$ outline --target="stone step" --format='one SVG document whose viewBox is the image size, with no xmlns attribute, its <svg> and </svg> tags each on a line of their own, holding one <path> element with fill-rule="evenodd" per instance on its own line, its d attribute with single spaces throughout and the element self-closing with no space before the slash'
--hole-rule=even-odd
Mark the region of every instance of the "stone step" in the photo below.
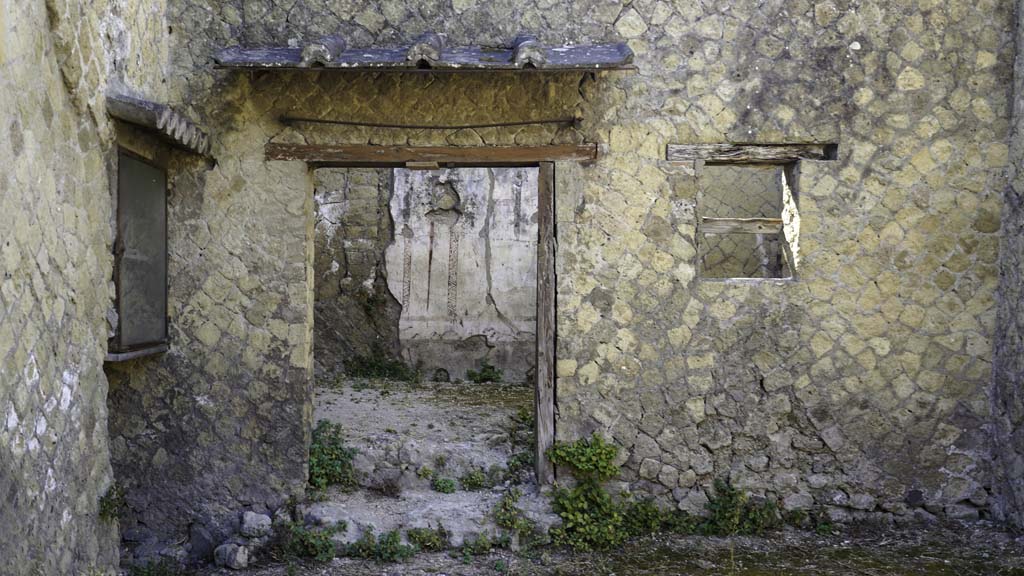
<svg viewBox="0 0 1024 576">
<path fill-rule="evenodd" d="M 347 445 L 357 450 L 354 462 L 358 485 L 392 495 L 409 490 L 429 490 L 434 476 L 456 481 L 474 471 L 485 472 L 489 487 L 506 479 L 504 473 L 516 453 L 529 452 L 528 433 L 518 415 L 532 406 L 532 389 L 520 385 L 498 384 L 400 383 L 358 380 L 349 380 L 333 388 L 317 387 L 315 397 L 315 419 L 337 423 L 343 427 Z M 530 479 L 530 469 L 514 480 L 525 481 Z"/>
<path fill-rule="evenodd" d="M 300 507 L 299 513 L 308 526 L 334 527 L 344 521 L 346 528 L 331 537 L 340 544 L 353 544 L 371 529 L 375 535 L 398 530 L 404 542 L 408 543 L 406 531 L 413 528 L 443 528 L 447 531 L 450 546 L 457 547 L 466 542 L 472 542 L 482 535 L 493 539 L 502 534 L 494 519 L 494 511 L 505 490 L 459 491 L 449 494 L 419 490 L 407 491 L 396 497 L 390 497 L 374 492 L 362 490 L 350 493 L 330 492 L 327 500 Z M 521 495 L 516 506 L 544 532 L 558 522 L 558 517 L 551 512 L 548 496 L 532 485 L 520 486 Z"/>
</svg>

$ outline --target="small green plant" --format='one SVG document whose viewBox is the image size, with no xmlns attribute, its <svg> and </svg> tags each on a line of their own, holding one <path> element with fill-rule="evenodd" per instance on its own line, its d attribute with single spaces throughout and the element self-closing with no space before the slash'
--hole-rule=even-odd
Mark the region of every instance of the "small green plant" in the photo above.
<svg viewBox="0 0 1024 576">
<path fill-rule="evenodd" d="M 118 484 L 112 484 L 104 495 L 99 499 L 99 509 L 98 514 L 100 519 L 106 522 L 115 522 L 123 514 L 127 507 L 124 491 Z"/>
<path fill-rule="evenodd" d="M 318 529 L 308 528 L 298 522 L 289 524 L 282 547 L 286 556 L 310 559 L 320 562 L 327 562 L 334 558 L 337 552 L 334 542 L 331 539 L 331 535 L 346 530 L 346 524 L 342 522 L 337 525 L 324 529 Z"/>
<path fill-rule="evenodd" d="M 378 540 L 376 555 L 376 559 L 381 562 L 395 562 L 406 559 L 414 555 L 417 550 L 413 547 L 408 545 L 402 544 L 400 534 L 396 531 L 390 531 L 380 536 Z"/>
<path fill-rule="evenodd" d="M 416 549 L 412 546 L 402 544 L 400 534 L 396 531 L 392 531 L 382 534 L 378 539 L 371 530 L 367 530 L 359 540 L 347 547 L 346 555 L 359 558 L 372 559 L 382 562 L 394 562 L 406 559 L 415 554 Z"/>
<path fill-rule="evenodd" d="M 507 468 L 507 479 L 514 481 L 519 480 L 522 473 L 533 469 L 535 462 L 534 452 L 530 449 L 514 453 L 509 460 Z"/>
<path fill-rule="evenodd" d="M 429 528 L 412 528 L 407 531 L 407 537 L 410 543 L 411 543 L 421 550 L 431 552 L 445 550 L 449 544 L 449 535 L 442 525 L 435 529 Z"/>
<path fill-rule="evenodd" d="M 485 534 L 480 534 L 472 540 L 466 540 L 460 550 L 464 558 L 466 557 L 487 554 L 494 548 L 494 545 L 490 538 Z"/>
<path fill-rule="evenodd" d="M 623 528 L 630 537 L 636 537 L 656 533 L 662 531 L 668 515 L 662 511 L 648 498 L 626 504 L 623 516 Z"/>
<path fill-rule="evenodd" d="M 346 374 L 351 377 L 361 378 L 382 379 L 411 382 L 418 382 L 421 378 L 418 370 L 409 366 L 389 353 L 379 344 L 374 344 L 367 356 L 356 355 L 349 359 L 345 365 Z"/>
<path fill-rule="evenodd" d="M 533 532 L 536 527 L 534 522 L 525 516 L 522 510 L 518 508 L 517 504 L 521 496 L 520 490 L 513 488 L 504 494 L 496 506 L 493 513 L 497 525 L 502 528 L 520 536 L 525 536 Z"/>
<path fill-rule="evenodd" d="M 466 375 L 467 380 L 479 384 L 489 382 L 501 382 L 503 377 L 503 371 L 490 364 L 485 360 L 481 361 L 479 370 L 467 370 Z"/>
<path fill-rule="evenodd" d="M 377 539 L 371 528 L 367 529 L 357 541 L 348 545 L 345 550 L 345 555 L 352 557 L 369 559 L 373 558 L 376 552 Z"/>
<path fill-rule="evenodd" d="M 485 475 L 484 470 L 476 469 L 461 476 L 459 480 L 463 489 L 469 491 L 477 491 L 488 487 L 487 475 Z"/>
<path fill-rule="evenodd" d="M 456 489 L 456 485 L 455 481 L 449 478 L 435 476 L 432 481 L 431 485 L 434 490 L 441 493 L 448 494 L 454 493 Z"/>
<path fill-rule="evenodd" d="M 615 462 L 619 448 L 595 434 L 590 438 L 584 438 L 572 443 L 556 443 L 548 452 L 548 456 L 554 464 L 570 468 L 578 484 L 571 489 L 557 488 L 553 493 L 553 508 L 562 520 L 562 525 L 551 531 L 554 541 L 577 550 L 606 549 L 622 543 L 627 536 L 623 528 L 623 517 L 620 507 L 603 488 L 602 484 L 619 473 Z"/>
<path fill-rule="evenodd" d="M 535 427 L 535 414 L 533 409 L 522 406 L 520 406 L 517 410 L 516 414 L 512 417 L 515 424 L 519 427 L 529 431 L 533 431 Z"/>
<path fill-rule="evenodd" d="M 447 459 L 445 455 L 440 454 L 435 457 L 434 463 L 437 469 L 442 471 L 446 467 L 447 463 Z"/>
<path fill-rule="evenodd" d="M 345 445 L 342 427 L 322 419 L 317 424 L 313 431 L 310 449 L 309 474 L 309 484 L 317 490 L 323 490 L 330 485 L 338 485 L 346 491 L 354 489 L 357 483 L 353 460 L 356 450 Z"/>
<path fill-rule="evenodd" d="M 548 456 L 554 464 L 570 468 L 575 478 L 581 482 L 599 483 L 609 480 L 618 474 L 619 468 L 615 463 L 618 453 L 618 446 L 603 439 L 600 435 L 595 434 L 589 438 L 584 438 L 571 443 L 556 443 L 548 452 Z"/>
<path fill-rule="evenodd" d="M 421 466 L 416 473 L 418 478 L 422 479 L 429 480 L 434 476 L 434 471 L 429 467 L 425 466 Z"/>
<path fill-rule="evenodd" d="M 758 502 L 753 500 L 745 493 L 732 486 L 728 481 L 720 479 L 715 481 L 715 493 L 707 505 L 710 514 L 700 527 L 700 531 L 707 535 L 729 536 L 734 535 L 759 535 L 769 529 L 776 527 L 782 522 L 776 503 L 768 500 Z"/>
</svg>

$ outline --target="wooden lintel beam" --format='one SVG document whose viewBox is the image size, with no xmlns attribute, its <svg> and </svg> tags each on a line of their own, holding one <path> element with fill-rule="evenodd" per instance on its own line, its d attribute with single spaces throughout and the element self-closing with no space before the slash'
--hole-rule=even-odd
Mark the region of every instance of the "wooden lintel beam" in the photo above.
<svg viewBox="0 0 1024 576">
<path fill-rule="evenodd" d="M 597 159 L 597 144 L 576 144 L 533 146 L 484 146 L 468 147 L 446 146 L 388 146 L 268 143 L 265 148 L 266 160 L 299 160 L 315 164 L 404 166 L 410 163 L 424 163 L 470 165 L 528 164 L 549 161 L 592 161 Z"/>
<path fill-rule="evenodd" d="M 702 160 L 708 163 L 768 163 L 779 164 L 793 162 L 800 160 L 835 160 L 836 144 L 783 144 L 761 145 L 729 144 L 668 144 L 667 149 L 667 160 L 671 162 L 690 162 Z"/>
<path fill-rule="evenodd" d="M 713 218 L 705 217 L 700 220 L 702 233 L 725 234 L 739 233 L 744 234 L 769 234 L 782 232 L 783 220 L 776 218 Z"/>
</svg>

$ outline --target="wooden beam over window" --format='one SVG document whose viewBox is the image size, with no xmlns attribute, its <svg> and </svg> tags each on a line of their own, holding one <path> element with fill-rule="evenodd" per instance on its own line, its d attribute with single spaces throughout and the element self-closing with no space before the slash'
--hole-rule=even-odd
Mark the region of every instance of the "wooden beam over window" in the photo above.
<svg viewBox="0 0 1024 576">
<path fill-rule="evenodd" d="M 494 165 L 527 165 L 551 161 L 571 161 L 586 162 L 596 160 L 598 153 L 597 144 L 576 144 L 529 146 L 486 146 L 470 147 L 448 146 L 391 146 L 267 143 L 265 150 L 266 160 L 297 160 L 320 166 L 375 167 L 401 167 L 410 164 L 431 163 L 444 166 L 457 165 L 487 166 Z"/>
<path fill-rule="evenodd" d="M 770 144 L 766 145 L 728 144 L 668 144 L 667 149 L 667 160 L 671 162 L 690 162 L 701 160 L 707 163 L 759 163 L 782 164 L 803 160 L 832 160 L 836 158 L 837 144 Z"/>
<path fill-rule="evenodd" d="M 746 234 L 769 234 L 782 232 L 783 220 L 779 218 L 719 218 L 703 217 L 701 221 L 701 229 L 702 233 L 725 234 L 741 233 Z"/>
</svg>

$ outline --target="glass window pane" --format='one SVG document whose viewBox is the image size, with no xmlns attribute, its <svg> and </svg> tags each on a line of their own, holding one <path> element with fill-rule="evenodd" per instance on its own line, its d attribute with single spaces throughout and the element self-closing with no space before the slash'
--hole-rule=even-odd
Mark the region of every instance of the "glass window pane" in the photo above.
<svg viewBox="0 0 1024 576">
<path fill-rule="evenodd" d="M 118 292 L 120 339 L 121 349 L 165 341 L 167 332 L 166 325 L 167 308 L 166 297 L 166 171 L 123 152 L 119 158 L 118 206 L 119 250 Z"/>
</svg>

